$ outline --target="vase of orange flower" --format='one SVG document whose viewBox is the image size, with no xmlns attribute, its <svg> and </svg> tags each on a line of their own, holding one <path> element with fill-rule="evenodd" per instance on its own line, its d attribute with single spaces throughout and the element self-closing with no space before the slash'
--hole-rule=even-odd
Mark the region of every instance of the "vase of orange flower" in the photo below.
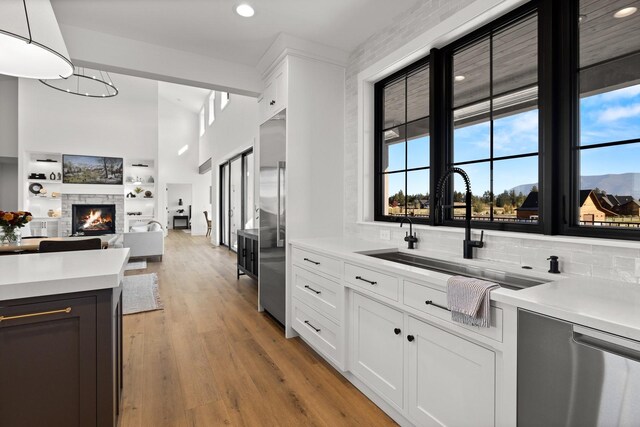
<svg viewBox="0 0 640 427">
<path fill-rule="evenodd" d="M 32 213 L 24 211 L 10 212 L 1 211 L 0 209 L 0 244 L 11 244 L 20 243 L 21 237 L 21 233 L 20 229 L 32 220 Z"/>
</svg>

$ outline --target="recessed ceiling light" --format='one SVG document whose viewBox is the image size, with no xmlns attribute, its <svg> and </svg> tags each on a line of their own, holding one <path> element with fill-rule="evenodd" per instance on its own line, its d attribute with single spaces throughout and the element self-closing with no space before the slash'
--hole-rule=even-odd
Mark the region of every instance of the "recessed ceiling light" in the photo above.
<svg viewBox="0 0 640 427">
<path fill-rule="evenodd" d="M 466 78 L 465 77 L 464 75 L 458 75 L 454 77 L 454 80 L 458 82 L 461 81 L 462 81 Z"/>
<path fill-rule="evenodd" d="M 622 18 L 627 17 L 633 14 L 637 11 L 637 7 L 625 7 L 615 12 L 613 16 L 616 18 Z"/>
<path fill-rule="evenodd" d="M 253 7 L 248 4 L 244 3 L 243 3 L 236 6 L 235 10 L 237 14 L 243 17 L 252 17 L 255 13 Z"/>
</svg>

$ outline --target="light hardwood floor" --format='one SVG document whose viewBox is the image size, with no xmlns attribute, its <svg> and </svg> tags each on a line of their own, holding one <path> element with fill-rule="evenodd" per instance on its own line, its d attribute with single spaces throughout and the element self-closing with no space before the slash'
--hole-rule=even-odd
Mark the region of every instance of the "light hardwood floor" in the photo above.
<svg viewBox="0 0 640 427">
<path fill-rule="evenodd" d="M 126 274 L 157 273 L 164 310 L 125 316 L 124 325 L 124 386 L 120 426 L 280 426 L 387 426 L 396 424 L 299 339 L 285 340 L 282 328 L 268 316 L 257 312 L 257 284 L 245 276 L 236 281 L 235 256 L 226 249 L 212 247 L 205 238 L 173 230 L 166 240 L 166 252 L 162 262 L 150 262 L 146 270 L 131 271 Z"/>
</svg>

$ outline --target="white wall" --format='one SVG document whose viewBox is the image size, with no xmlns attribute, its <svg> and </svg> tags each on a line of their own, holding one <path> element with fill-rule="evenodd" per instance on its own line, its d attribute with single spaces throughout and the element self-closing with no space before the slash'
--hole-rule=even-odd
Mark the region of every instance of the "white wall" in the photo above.
<svg viewBox="0 0 640 427">
<path fill-rule="evenodd" d="M 18 79 L 0 75 L 0 210 L 17 210 L 19 205 L 18 186 L 18 164 L 17 160 L 18 154 Z"/>
<path fill-rule="evenodd" d="M 212 222 L 213 227 L 212 242 L 217 245 L 220 241 L 219 218 L 219 197 L 220 192 L 219 179 L 219 165 L 225 161 L 247 149 L 252 148 L 257 140 L 259 133 L 258 104 L 256 99 L 244 96 L 231 94 L 230 100 L 224 110 L 220 110 L 220 93 L 216 93 L 215 108 L 215 120 L 210 127 L 206 121 L 206 132 L 200 139 L 199 150 L 201 163 L 212 157 L 212 167 L 211 182 L 213 187 L 212 208 L 214 215 Z M 258 173 L 255 169 L 256 184 L 255 188 L 256 194 L 255 202 L 257 205 L 258 179 Z M 258 162 L 254 162 L 257 168 Z"/>
<path fill-rule="evenodd" d="M 203 211 L 207 211 L 211 215 L 210 195 L 211 177 L 210 172 L 201 176 L 198 172 L 199 160 L 198 127 L 198 114 L 191 111 L 167 99 L 160 96 L 158 110 L 159 150 L 158 156 L 159 170 L 159 220 L 163 225 L 170 221 L 164 208 L 167 201 L 172 214 L 176 212 L 171 206 L 177 204 L 177 200 L 167 199 L 165 188 L 169 184 L 188 184 L 192 189 L 193 199 L 189 196 L 190 203 L 184 202 L 184 208 L 187 213 L 189 204 L 192 204 L 192 235 L 203 235 L 207 232 Z M 189 145 L 189 149 L 182 155 L 178 155 L 178 150 L 185 145 Z"/>
<path fill-rule="evenodd" d="M 18 188 L 18 165 L 17 158 L 0 157 L 0 210 L 7 211 L 11 211 L 18 210 L 19 203 Z"/>
<path fill-rule="evenodd" d="M 158 83 L 155 81 L 113 74 L 112 78 L 120 92 L 116 97 L 105 99 L 87 98 L 58 91 L 41 84 L 38 80 L 20 79 L 19 84 L 18 129 L 19 151 L 21 156 L 28 151 L 110 156 L 128 159 L 148 159 L 157 160 L 158 140 Z M 62 193 L 102 193 L 123 194 L 122 186 L 88 185 L 73 185 L 65 184 L 62 189 Z M 20 177 L 26 176 L 23 161 L 19 166 Z M 24 194 L 24 180 L 20 179 L 20 194 Z"/>
<path fill-rule="evenodd" d="M 0 75 L 0 157 L 18 157 L 18 79 Z"/>
</svg>

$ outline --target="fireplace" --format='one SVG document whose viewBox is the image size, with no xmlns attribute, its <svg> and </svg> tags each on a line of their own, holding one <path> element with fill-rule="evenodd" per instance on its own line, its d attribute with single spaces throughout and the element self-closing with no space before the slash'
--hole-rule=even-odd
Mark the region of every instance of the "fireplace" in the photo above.
<svg viewBox="0 0 640 427">
<path fill-rule="evenodd" d="M 72 234 L 96 235 L 114 234 L 116 230 L 116 213 L 115 204 L 73 204 L 72 209 Z"/>
</svg>

